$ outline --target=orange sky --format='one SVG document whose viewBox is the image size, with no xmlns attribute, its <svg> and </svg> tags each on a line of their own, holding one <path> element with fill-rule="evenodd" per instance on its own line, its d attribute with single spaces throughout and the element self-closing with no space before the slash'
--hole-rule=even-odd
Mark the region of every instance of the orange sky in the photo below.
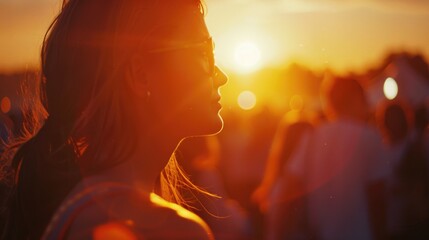
<svg viewBox="0 0 429 240">
<path fill-rule="evenodd" d="M 253 42 L 260 49 L 261 66 L 284 64 L 291 60 L 298 60 L 315 68 L 331 67 L 339 71 L 360 70 L 373 65 L 390 49 L 399 50 L 420 51 L 429 56 L 429 2 L 422 0 L 393 0 L 389 1 L 363 0 L 338 1 L 334 0 L 271 0 L 206 0 L 208 8 L 207 22 L 216 42 L 216 53 L 219 64 L 234 71 L 234 52 L 237 45 L 244 41 Z M 44 32 L 55 13 L 59 8 L 59 0 L 0 0 L 0 71 L 19 69 L 38 65 L 40 47 Z"/>
</svg>

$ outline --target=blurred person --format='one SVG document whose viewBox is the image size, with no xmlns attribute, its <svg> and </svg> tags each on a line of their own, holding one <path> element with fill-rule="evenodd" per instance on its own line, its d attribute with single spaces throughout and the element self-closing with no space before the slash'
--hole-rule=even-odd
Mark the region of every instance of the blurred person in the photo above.
<svg viewBox="0 0 429 240">
<path fill-rule="evenodd" d="M 302 180 L 305 187 L 306 198 L 308 227 L 313 235 L 312 238 L 333 240 L 338 239 L 380 239 L 385 237 L 386 214 L 385 207 L 385 183 L 388 172 L 388 165 L 385 160 L 385 154 L 381 137 L 374 127 L 368 126 L 369 110 L 363 87 L 353 78 L 330 77 L 324 80 L 321 87 L 321 93 L 324 99 L 327 122 L 321 124 L 310 134 L 304 140 L 301 147 L 291 160 L 287 170 L 290 175 L 299 176 Z"/>
<path fill-rule="evenodd" d="M 399 100 L 393 101 L 387 101 L 383 102 L 377 107 L 376 112 L 376 122 L 382 134 L 385 141 L 389 146 L 393 146 L 401 143 L 409 138 L 413 135 L 414 121 L 413 109 L 406 102 Z"/>
<path fill-rule="evenodd" d="M 3 173 L 2 178 L 11 182 L 11 188 L 6 209 L 7 223 L 3 226 L 2 239 L 107 239 L 111 238 L 128 239 L 214 239 L 211 231 L 201 218 L 180 206 L 183 202 L 176 187 L 183 184 L 195 187 L 183 174 L 172 154 L 181 140 L 189 136 L 213 134 L 221 130 L 223 122 L 219 114 L 220 103 L 219 87 L 227 82 L 227 78 L 214 62 L 212 39 L 204 22 L 204 8 L 200 0 L 157 1 L 117 0 L 69 0 L 63 2 L 62 10 L 49 28 L 42 47 L 42 75 L 39 96 L 33 103 L 34 117 L 26 120 L 28 135 L 20 142 L 15 143 L 2 158 L 2 164 L 13 167 L 14 172 Z M 38 116 L 42 116 L 43 122 L 37 122 Z"/>
<path fill-rule="evenodd" d="M 388 147 L 390 153 L 389 158 L 392 168 L 392 172 L 389 178 L 388 187 L 388 208 L 387 223 L 389 239 L 427 239 L 429 236 L 429 226 L 428 222 L 429 214 L 429 193 L 428 160 L 424 152 L 423 139 L 423 134 L 424 124 L 422 120 L 417 120 L 421 114 L 419 108 L 415 111 L 403 101 L 395 101 L 384 102 L 378 109 L 376 118 L 380 128 L 384 134 Z"/>
<path fill-rule="evenodd" d="M 280 117 L 266 104 L 261 106 L 257 111 L 249 112 L 245 119 L 247 139 L 242 156 L 237 162 L 236 169 L 242 173 L 242 175 L 235 175 L 237 186 L 236 184 L 236 189 L 240 189 L 241 197 L 239 200 L 246 209 L 249 214 L 252 224 L 252 228 L 254 232 L 255 239 L 261 239 L 264 233 L 264 218 L 258 206 L 252 201 L 251 196 L 254 190 L 256 189 L 264 174 L 263 170 L 269 151 L 272 139 L 275 133 Z M 245 164 L 246 168 L 241 167 Z"/>
<path fill-rule="evenodd" d="M 181 142 L 176 152 L 176 156 L 178 161 L 188 175 L 191 181 L 211 193 L 217 196 L 211 197 L 191 189 L 185 189 L 184 196 L 189 196 L 187 200 L 189 207 L 205 221 L 213 231 L 215 238 L 220 240 L 224 239 L 237 240 L 250 238 L 250 228 L 248 216 L 245 211 L 238 202 L 230 198 L 225 188 L 224 182 L 220 173 L 218 166 L 221 155 L 221 147 L 218 139 L 215 135 L 208 137 L 198 137 L 188 138 Z"/>
<path fill-rule="evenodd" d="M 229 197 L 237 201 L 245 210 L 251 222 L 252 239 L 261 239 L 262 230 L 262 223 L 261 216 L 257 208 L 250 201 L 249 197 L 256 184 L 259 175 L 261 175 L 260 166 L 263 160 L 259 157 L 253 157 L 248 159 L 250 152 L 254 152 L 257 150 L 249 148 L 252 144 L 255 135 L 257 131 L 255 126 L 251 127 L 254 122 L 254 112 L 239 111 L 229 108 L 222 111 L 222 115 L 226 121 L 224 128 L 218 136 L 222 151 L 219 163 L 219 169 L 225 184 L 225 189 Z M 263 150 L 260 146 L 256 149 Z M 253 160 L 260 160 L 256 162 Z"/>
<path fill-rule="evenodd" d="M 303 187 L 302 179 L 293 175 L 287 174 L 287 171 L 283 171 L 288 165 L 293 155 L 298 149 L 306 134 L 313 130 L 315 123 L 310 117 L 300 111 L 289 111 L 284 117 L 280 123 L 272 142 L 265 168 L 263 179 L 252 195 L 252 200 L 259 205 L 261 212 L 265 215 L 264 234 L 264 239 L 294 239 L 310 235 L 306 226 L 306 208 L 304 195 L 301 191 Z"/>
</svg>

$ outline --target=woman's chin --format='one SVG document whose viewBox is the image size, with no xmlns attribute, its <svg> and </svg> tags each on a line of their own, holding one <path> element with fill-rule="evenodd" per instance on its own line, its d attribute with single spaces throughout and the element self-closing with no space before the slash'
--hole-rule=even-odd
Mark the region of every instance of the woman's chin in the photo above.
<svg viewBox="0 0 429 240">
<path fill-rule="evenodd" d="M 217 134 L 222 131 L 222 130 L 224 126 L 224 122 L 221 116 L 219 114 L 217 121 L 214 125 L 212 130 L 211 133 L 208 134 L 211 135 Z"/>
</svg>

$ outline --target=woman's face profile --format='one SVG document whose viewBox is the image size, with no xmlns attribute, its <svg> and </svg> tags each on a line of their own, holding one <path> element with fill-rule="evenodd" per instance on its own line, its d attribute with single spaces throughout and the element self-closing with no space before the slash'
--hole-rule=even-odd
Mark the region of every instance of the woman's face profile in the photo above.
<svg viewBox="0 0 429 240">
<path fill-rule="evenodd" d="M 166 126 L 166 131 L 175 131 L 179 136 L 188 137 L 186 136 L 212 134 L 221 130 L 223 123 L 219 113 L 221 107 L 219 103 L 220 99 L 219 87 L 226 83 L 227 78 L 223 72 L 215 66 L 214 57 L 214 45 L 205 24 L 203 16 L 197 8 L 186 8 L 174 25 L 173 34 L 163 43 L 158 47 L 152 50 L 149 57 L 152 66 L 149 70 L 149 85 L 150 93 L 149 104 L 153 107 L 152 112 L 159 121 Z"/>
</svg>

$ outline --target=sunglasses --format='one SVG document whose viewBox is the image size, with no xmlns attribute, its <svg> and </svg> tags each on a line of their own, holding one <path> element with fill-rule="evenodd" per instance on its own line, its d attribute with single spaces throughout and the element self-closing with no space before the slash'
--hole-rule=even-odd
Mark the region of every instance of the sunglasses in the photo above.
<svg viewBox="0 0 429 240">
<path fill-rule="evenodd" d="M 181 45 L 171 46 L 160 48 L 146 50 L 146 53 L 161 53 L 182 50 L 197 50 L 201 51 L 202 54 L 204 54 L 204 58 L 206 59 L 209 73 L 212 76 L 216 74 L 216 71 L 214 55 L 214 43 L 211 36 L 209 38 L 203 41 L 194 43 L 190 43 Z"/>
</svg>

